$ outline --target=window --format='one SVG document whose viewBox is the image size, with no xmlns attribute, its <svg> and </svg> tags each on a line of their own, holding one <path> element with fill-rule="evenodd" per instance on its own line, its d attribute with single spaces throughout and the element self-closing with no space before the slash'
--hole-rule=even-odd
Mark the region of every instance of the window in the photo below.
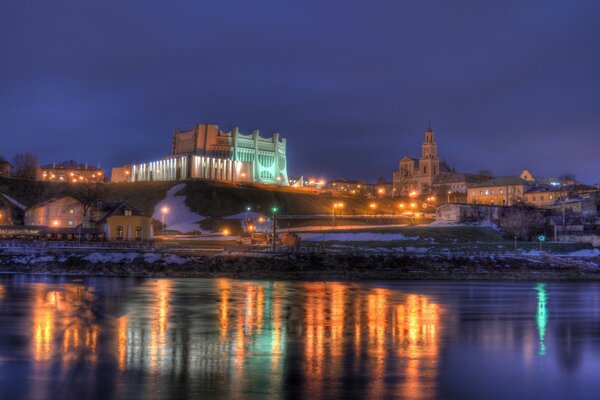
<svg viewBox="0 0 600 400">
<path fill-rule="evenodd" d="M 70 220 L 68 220 L 68 226 L 73 226 L 74 225 L 74 221 Z"/>
<path fill-rule="evenodd" d="M 69 214 L 74 214 L 74 210 L 73 209 L 69 209 L 68 213 L 69 211 Z"/>
<path fill-rule="evenodd" d="M 494 194 L 494 190 L 491 190 L 491 194 L 493 195 Z"/>
<path fill-rule="evenodd" d="M 132 211 L 130 210 L 125 210 L 124 213 L 125 216 L 132 216 Z"/>
<path fill-rule="evenodd" d="M 544 196 L 542 196 L 544 195 L 540 196 L 540 201 L 542 201 L 543 203 L 544 199 Z"/>
<path fill-rule="evenodd" d="M 123 240 L 123 232 L 124 234 L 123 227 L 121 226 L 117 226 L 116 231 L 116 240 Z"/>
<path fill-rule="evenodd" d="M 139 241 L 142 240 L 142 228 L 141 226 L 137 226 L 135 232 L 135 240 Z"/>
<path fill-rule="evenodd" d="M 489 190 L 485 190 L 485 194 L 488 195 L 489 195 Z"/>
</svg>

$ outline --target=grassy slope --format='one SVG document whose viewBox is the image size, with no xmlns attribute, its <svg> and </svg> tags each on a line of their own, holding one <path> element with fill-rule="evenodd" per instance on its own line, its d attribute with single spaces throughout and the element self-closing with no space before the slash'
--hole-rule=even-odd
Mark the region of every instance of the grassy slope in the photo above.
<svg viewBox="0 0 600 400">
<path fill-rule="evenodd" d="M 236 185 L 217 182 L 201 181 L 189 181 L 181 194 L 187 196 L 187 205 L 194 211 L 207 217 L 218 218 L 243 212 L 249 206 L 258 211 L 269 212 L 272 206 L 278 206 L 281 214 L 294 215 L 321 214 L 331 215 L 333 202 L 343 201 L 344 205 L 343 214 L 371 214 L 369 207 L 370 200 L 345 197 L 336 197 L 292 191 L 288 189 L 276 188 L 240 187 Z M 147 215 L 151 215 L 155 205 L 165 197 L 167 191 L 178 182 L 138 182 L 136 183 L 107 183 L 108 199 L 124 199 L 143 210 Z M 0 178 L 0 192 L 6 193 L 28 206 L 52 197 L 65 195 L 72 186 L 70 184 Z M 394 210 L 396 203 L 389 200 L 377 200 L 380 211 Z"/>
<path fill-rule="evenodd" d="M 193 210 L 203 215 L 215 218 L 241 213 L 248 207 L 260 212 L 270 212 L 271 207 L 276 206 L 280 209 L 280 214 L 291 215 L 331 214 L 333 202 L 344 202 L 343 214 L 363 214 L 372 213 L 369 209 L 370 200 L 345 197 L 334 197 L 308 193 L 296 192 L 286 189 L 275 188 L 267 190 L 262 188 L 250 187 L 241 188 L 236 185 L 203 181 L 190 181 L 181 193 L 187 195 L 187 205 Z M 389 200 L 381 201 L 376 201 L 383 210 L 389 209 L 396 203 Z"/>
</svg>

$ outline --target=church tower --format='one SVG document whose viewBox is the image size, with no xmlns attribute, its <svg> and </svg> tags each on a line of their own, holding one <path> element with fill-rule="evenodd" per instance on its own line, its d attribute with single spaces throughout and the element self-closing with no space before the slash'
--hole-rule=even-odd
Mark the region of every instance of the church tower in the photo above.
<svg viewBox="0 0 600 400">
<path fill-rule="evenodd" d="M 422 155 L 419 161 L 419 193 L 427 193 L 431 191 L 432 186 L 434 179 L 439 173 L 440 162 L 438 156 L 438 149 L 436 141 L 435 143 L 434 133 L 431 128 L 430 123 L 425 133 L 425 140 L 422 145 Z"/>
</svg>

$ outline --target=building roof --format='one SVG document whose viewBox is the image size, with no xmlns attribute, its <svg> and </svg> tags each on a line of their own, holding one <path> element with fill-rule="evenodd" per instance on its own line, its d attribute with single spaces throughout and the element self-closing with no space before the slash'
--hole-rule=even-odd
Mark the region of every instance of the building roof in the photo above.
<svg viewBox="0 0 600 400">
<path fill-rule="evenodd" d="M 552 193 L 565 192 L 565 189 L 559 187 L 555 187 L 551 186 L 550 187 L 544 186 L 538 186 L 525 191 L 525 194 L 544 193 Z"/>
<path fill-rule="evenodd" d="M 471 187 L 487 187 L 502 186 L 525 185 L 530 185 L 532 182 L 523 179 L 518 175 L 514 175 L 512 176 L 504 176 L 492 178 L 492 179 L 471 185 Z"/>
<path fill-rule="evenodd" d="M 102 171 L 101 168 L 94 167 L 87 164 L 77 162 L 73 160 L 65 161 L 59 163 L 48 164 L 40 167 L 43 169 L 76 169 L 94 171 Z"/>
<path fill-rule="evenodd" d="M 115 215 L 124 215 L 125 211 L 131 211 L 131 216 L 145 216 L 144 213 L 124 200 L 103 203 L 101 207 L 97 211 L 101 216 L 97 222 L 100 223 L 104 223 L 106 220 L 108 218 Z"/>
<path fill-rule="evenodd" d="M 75 203 L 79 203 L 80 205 L 80 202 L 74 198 L 70 196 L 64 196 L 60 197 L 54 197 L 35 204 L 28 208 L 36 208 L 45 206 L 64 199 L 70 199 Z"/>
<path fill-rule="evenodd" d="M 443 185 L 444 184 L 455 183 L 460 182 L 473 183 L 477 183 L 485 181 L 490 179 L 491 177 L 477 174 L 464 173 L 452 172 L 447 173 L 443 173 L 435 177 L 433 184 Z M 441 170 L 441 163 L 440 168 Z"/>
</svg>

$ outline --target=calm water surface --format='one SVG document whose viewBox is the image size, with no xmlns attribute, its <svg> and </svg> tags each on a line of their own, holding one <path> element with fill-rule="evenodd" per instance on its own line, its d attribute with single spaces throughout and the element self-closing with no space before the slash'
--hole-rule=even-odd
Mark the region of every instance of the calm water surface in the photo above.
<svg viewBox="0 0 600 400">
<path fill-rule="evenodd" d="M 87 278 L 4 275 L 0 277 L 0 399 L 182 399 L 186 398 L 265 399 L 399 398 L 404 399 L 600 399 L 600 286 L 595 284 L 550 283 L 318 282 L 247 281 L 223 279 L 157 279 Z"/>
</svg>

